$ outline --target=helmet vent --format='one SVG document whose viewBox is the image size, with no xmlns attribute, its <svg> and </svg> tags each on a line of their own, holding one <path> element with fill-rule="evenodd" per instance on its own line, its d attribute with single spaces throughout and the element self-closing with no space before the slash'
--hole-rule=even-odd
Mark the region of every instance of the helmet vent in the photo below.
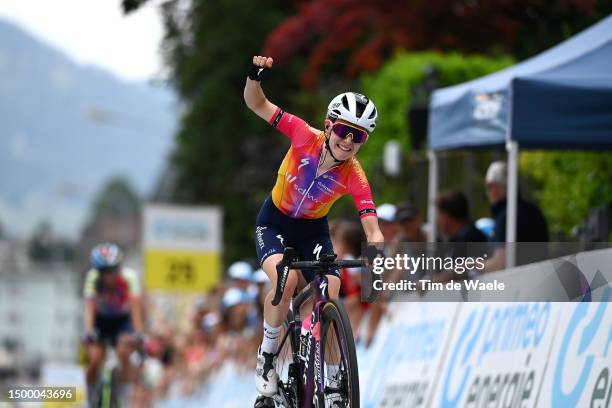
<svg viewBox="0 0 612 408">
<path fill-rule="evenodd" d="M 342 104 L 345 109 L 349 110 L 349 104 L 348 99 L 346 95 L 345 94 L 342 98 Z"/>
<path fill-rule="evenodd" d="M 356 108 L 356 114 L 357 118 L 361 118 L 367 105 L 368 104 L 363 104 L 359 101 L 357 101 Z"/>
<path fill-rule="evenodd" d="M 369 119 L 372 119 L 377 116 L 377 113 L 376 108 L 374 108 L 369 116 L 368 120 Z"/>
</svg>

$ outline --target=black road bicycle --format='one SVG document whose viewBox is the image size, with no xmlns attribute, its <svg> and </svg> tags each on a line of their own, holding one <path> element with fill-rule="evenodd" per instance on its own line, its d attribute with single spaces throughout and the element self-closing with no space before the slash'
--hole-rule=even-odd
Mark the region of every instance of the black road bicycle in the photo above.
<svg viewBox="0 0 612 408">
<path fill-rule="evenodd" d="M 293 298 L 284 326 L 284 333 L 277 352 L 277 370 L 279 377 L 279 390 L 277 395 L 268 400 L 270 406 L 293 408 L 359 408 L 360 402 L 358 367 L 355 346 L 351 326 L 346 312 L 342 304 L 336 300 L 329 298 L 328 281 L 325 272 L 339 268 L 364 266 L 363 260 L 336 260 L 336 255 L 321 255 L 318 261 L 298 261 L 296 251 L 292 248 L 285 248 L 282 261 L 277 265 L 278 280 L 272 304 L 277 306 L 280 302 L 290 269 L 311 270 L 315 272 L 313 281 L 297 295 Z M 311 321 L 307 331 L 302 329 L 300 309 L 307 301 L 312 301 Z"/>
</svg>

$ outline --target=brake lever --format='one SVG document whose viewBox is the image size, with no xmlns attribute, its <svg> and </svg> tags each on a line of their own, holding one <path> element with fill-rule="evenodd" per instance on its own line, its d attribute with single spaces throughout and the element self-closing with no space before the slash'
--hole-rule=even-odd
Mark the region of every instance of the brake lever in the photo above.
<svg viewBox="0 0 612 408">
<path fill-rule="evenodd" d="M 277 273 L 277 281 L 274 298 L 273 297 L 272 304 L 273 306 L 277 306 L 280 302 L 283 294 L 290 269 L 290 263 L 298 261 L 298 253 L 294 248 L 286 247 L 283 253 L 283 257 L 276 267 Z"/>
</svg>

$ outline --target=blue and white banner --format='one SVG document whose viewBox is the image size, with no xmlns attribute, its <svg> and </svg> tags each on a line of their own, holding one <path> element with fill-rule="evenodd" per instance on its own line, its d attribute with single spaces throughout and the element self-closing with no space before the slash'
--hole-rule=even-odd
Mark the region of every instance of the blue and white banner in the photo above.
<svg viewBox="0 0 612 408">
<path fill-rule="evenodd" d="M 488 304 L 465 304 L 459 316 L 447 354 L 441 377 L 432 402 L 432 406 L 445 408 L 458 407 L 532 407 L 536 405 L 538 391 L 544 378 L 547 356 L 554 338 L 555 328 L 561 309 L 560 304 L 546 303 L 490 303 Z"/>
<path fill-rule="evenodd" d="M 361 406 L 366 408 L 381 407 L 424 407 L 435 385 L 451 332 L 452 325 L 460 305 L 456 303 L 420 303 L 410 302 L 394 304 L 391 319 L 386 322 L 377 335 L 377 340 L 373 346 L 366 372 L 360 364 L 360 373 L 368 373 L 361 376 Z"/>
<path fill-rule="evenodd" d="M 585 302 L 574 304 L 564 304 L 562 316 L 557 332 L 556 340 L 549 358 L 548 369 L 538 406 L 571 408 L 578 407 L 612 407 L 612 303 L 612 288 L 605 288 L 603 296 L 605 302 L 591 303 Z"/>
</svg>

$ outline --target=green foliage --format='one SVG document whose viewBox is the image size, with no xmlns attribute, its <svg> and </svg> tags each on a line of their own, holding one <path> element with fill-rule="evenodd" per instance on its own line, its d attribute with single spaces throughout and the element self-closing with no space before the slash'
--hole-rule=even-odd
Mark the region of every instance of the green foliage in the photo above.
<svg viewBox="0 0 612 408">
<path fill-rule="evenodd" d="M 510 65 L 514 62 L 509 57 L 491 58 L 473 55 L 469 56 L 458 53 L 444 54 L 432 52 L 421 52 L 419 53 L 403 53 L 399 54 L 389 61 L 376 73 L 362 77 L 362 83 L 366 94 L 375 102 L 379 112 L 379 122 L 375 131 L 368 142 L 359 153 L 359 158 L 366 172 L 370 176 L 379 162 L 386 142 L 393 139 L 398 139 L 406 156 L 411 153 L 408 113 L 412 101 L 415 88 L 424 82 L 426 70 L 434 66 L 438 73 L 439 86 L 447 86 L 464 82 L 497 71 Z M 382 188 L 385 200 L 394 200 L 403 199 L 391 191 L 391 183 Z"/>
<path fill-rule="evenodd" d="M 521 153 L 520 162 L 520 169 L 522 173 L 536 181 L 538 185 L 533 194 L 546 216 L 552 234 L 559 236 L 568 236 L 572 228 L 585 219 L 590 209 L 612 203 L 612 155 L 608 152 L 556 151 L 551 152 L 535 151 L 526 151 Z"/>
<path fill-rule="evenodd" d="M 28 255 L 31 261 L 38 262 L 60 262 L 73 261 L 75 257 L 75 249 L 73 245 L 54 236 L 52 225 L 49 220 L 41 220 L 35 227 L 29 242 L 28 251 Z"/>
<path fill-rule="evenodd" d="M 181 2 L 169 1 L 164 6 L 166 29 L 164 48 L 167 62 L 171 69 L 175 86 L 187 104 L 173 160 L 180 176 L 173 196 L 188 204 L 218 204 L 224 211 L 225 261 L 254 256 L 253 234 L 257 211 L 272 187 L 277 167 L 287 147 L 286 140 L 248 109 L 244 103 L 243 94 L 247 70 L 253 55 L 259 55 L 266 34 L 288 14 L 292 4 L 278 0 L 263 3 L 247 2 L 193 0 L 188 10 L 181 9 Z M 271 101 L 285 108 L 292 93 L 292 74 L 294 65 L 300 63 L 300 58 L 281 68 L 275 67 L 264 83 L 265 92 Z"/>
</svg>

